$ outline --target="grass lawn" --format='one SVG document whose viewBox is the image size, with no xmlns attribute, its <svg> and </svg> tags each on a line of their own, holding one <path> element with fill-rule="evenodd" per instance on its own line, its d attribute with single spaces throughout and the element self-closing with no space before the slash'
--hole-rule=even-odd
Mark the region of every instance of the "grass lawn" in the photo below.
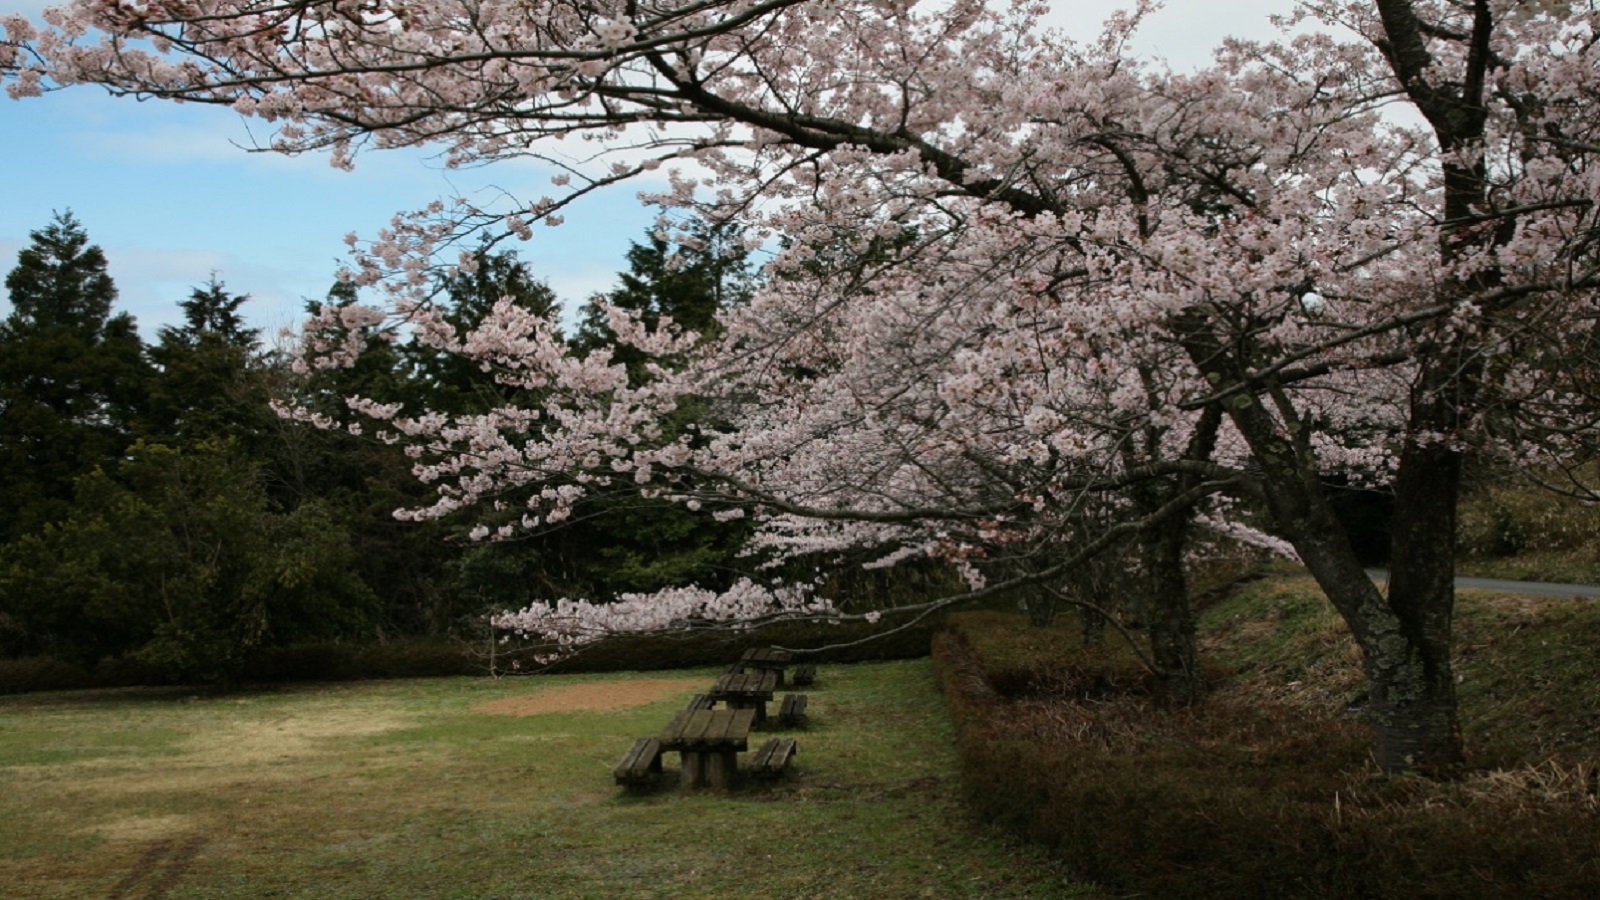
<svg viewBox="0 0 1600 900">
<path fill-rule="evenodd" d="M 958 804 L 951 725 L 927 660 L 822 667 L 795 763 L 786 779 L 725 794 L 676 792 L 670 786 L 677 755 L 668 755 L 668 786 L 652 795 L 629 796 L 613 785 L 610 770 L 635 736 L 653 734 L 717 673 L 710 669 L 642 676 L 683 678 L 682 688 L 629 708 L 506 715 L 482 712 L 479 705 L 573 685 L 633 679 L 629 674 L 493 680 L 464 678 L 354 683 L 213 696 L 150 689 L 0 696 L 0 893 L 9 898 L 597 898 L 935 898 L 1092 897 L 1045 855 L 967 821 Z"/>
</svg>

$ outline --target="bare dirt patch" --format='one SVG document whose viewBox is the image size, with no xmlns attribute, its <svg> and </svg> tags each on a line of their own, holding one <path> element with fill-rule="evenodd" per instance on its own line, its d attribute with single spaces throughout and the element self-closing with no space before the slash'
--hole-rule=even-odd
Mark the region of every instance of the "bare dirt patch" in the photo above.
<svg viewBox="0 0 1600 900">
<path fill-rule="evenodd" d="M 705 678 L 676 678 L 672 679 L 643 679 L 566 685 L 544 689 L 529 695 L 484 702 L 474 707 L 474 711 L 487 714 L 525 716 L 560 712 L 617 710 L 643 705 L 678 694 L 691 692 L 705 687 Z"/>
</svg>

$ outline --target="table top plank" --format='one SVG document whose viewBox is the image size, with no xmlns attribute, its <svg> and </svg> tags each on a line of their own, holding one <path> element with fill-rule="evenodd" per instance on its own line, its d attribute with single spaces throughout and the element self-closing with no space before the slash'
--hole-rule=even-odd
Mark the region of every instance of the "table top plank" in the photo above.
<svg viewBox="0 0 1600 900">
<path fill-rule="evenodd" d="M 753 724 L 756 713 L 754 709 L 729 710 L 731 714 L 709 724 L 705 739 L 709 741 L 743 741 L 747 739 Z"/>
<path fill-rule="evenodd" d="M 770 647 L 768 648 L 757 648 L 746 650 L 742 657 L 743 662 L 754 665 L 783 666 L 793 661 L 793 652 Z"/>
<path fill-rule="evenodd" d="M 690 717 L 683 730 L 682 735 L 684 740 L 693 743 L 698 743 L 706 737 L 713 724 L 714 711 L 708 710 L 696 710 Z"/>
<path fill-rule="evenodd" d="M 770 694 L 776 689 L 778 681 L 778 673 L 770 670 L 737 674 L 726 674 L 718 677 L 711 690 L 713 696 Z"/>
<path fill-rule="evenodd" d="M 733 710 L 720 709 L 716 710 L 684 710 L 677 713 L 658 737 L 664 749 L 721 749 L 742 750 L 746 748 L 749 734 L 754 723 L 756 711 L 752 709 Z"/>
</svg>

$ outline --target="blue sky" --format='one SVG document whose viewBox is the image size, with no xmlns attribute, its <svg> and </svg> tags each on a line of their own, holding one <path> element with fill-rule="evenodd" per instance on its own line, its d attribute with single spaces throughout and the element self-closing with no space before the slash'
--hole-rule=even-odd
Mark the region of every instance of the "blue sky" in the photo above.
<svg viewBox="0 0 1600 900">
<path fill-rule="evenodd" d="M 214 273 L 234 292 L 252 295 L 244 310 L 254 325 L 273 331 L 296 323 L 307 299 L 323 297 L 344 257 L 343 236 L 352 230 L 370 236 L 396 212 L 418 208 L 437 198 L 504 190 L 533 198 L 548 192 L 547 175 L 532 165 L 503 165 L 468 171 L 446 171 L 422 152 L 384 151 L 361 155 L 354 173 L 333 169 L 320 154 L 291 158 L 241 149 L 251 143 L 250 122 L 225 109 L 110 97 L 98 88 L 80 87 L 17 102 L 0 96 L 0 273 L 11 269 L 30 232 L 48 223 L 54 211 L 71 210 L 105 252 L 119 289 L 119 309 L 134 313 L 146 337 L 179 317 L 177 304 Z M 612 285 L 630 241 L 641 239 L 655 212 L 638 204 L 635 188 L 622 187 L 589 199 L 565 212 L 566 224 L 516 247 L 521 257 L 571 305 Z M 1269 36 L 1265 15 L 1290 8 L 1289 0 L 1169 0 L 1169 7 L 1149 22 L 1138 51 L 1161 54 L 1180 66 L 1201 62 L 1224 35 Z M 1118 0 L 1056 0 L 1058 24 L 1089 38 Z M 36 18 L 45 0 L 0 0 L 0 14 L 21 12 Z M 0 293 L 0 311 L 10 309 Z"/>
</svg>

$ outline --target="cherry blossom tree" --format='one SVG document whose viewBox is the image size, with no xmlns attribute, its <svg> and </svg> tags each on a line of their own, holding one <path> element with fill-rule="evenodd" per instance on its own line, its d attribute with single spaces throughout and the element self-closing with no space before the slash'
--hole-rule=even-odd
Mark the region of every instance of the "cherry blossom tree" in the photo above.
<svg viewBox="0 0 1600 900">
<path fill-rule="evenodd" d="M 8 18 L 0 58 L 16 96 L 87 82 L 131 95 L 220 104 L 275 124 L 275 150 L 325 150 L 342 166 L 368 148 L 434 145 L 455 165 L 534 157 L 557 169 L 550 194 L 492 210 L 457 201 L 400 216 L 357 250 L 348 279 L 388 291 L 381 307 L 343 306 L 308 330 L 308 365 L 336 365 L 360 347 L 315 336 L 405 330 L 489 366 L 508 387 L 537 389 L 543 403 L 459 417 L 351 398 L 351 410 L 410 448 L 438 500 L 413 516 L 497 508 L 492 538 L 561 522 L 592 493 L 627 478 L 714 515 L 759 517 L 755 549 L 780 559 L 874 547 L 882 563 L 930 553 L 964 568 L 973 596 L 1059 578 L 1077 561 L 1141 533 L 1152 559 L 1164 559 L 1193 513 L 1219 529 L 1241 527 L 1229 501 L 1253 496 L 1338 609 L 1364 653 L 1378 763 L 1391 770 L 1449 771 L 1462 763 L 1450 645 L 1455 502 L 1468 453 L 1557 462 L 1580 452 L 1592 411 L 1600 153 L 1600 15 L 1588 0 L 1310 0 L 1286 24 L 1319 26 L 1278 44 L 1227 43 L 1207 70 L 1179 75 L 1122 52 L 1146 5 L 1108 22 L 1101 41 L 1080 46 L 1041 26 L 1043 2 L 869 0 L 79 0 L 36 23 Z M 453 247 L 482 231 L 529 237 L 593 190 L 677 166 L 649 201 L 744 225 L 749 250 L 783 239 L 752 302 L 725 314 L 710 338 L 609 310 L 609 331 L 654 362 L 641 380 L 602 352 L 573 356 L 547 320 L 507 304 L 466 333 L 429 309 L 425 290 Z M 571 644 L 605 629 L 827 611 L 808 585 L 746 582 L 720 596 L 689 589 L 601 604 L 566 600 L 529 608 L 514 622 Z M 1330 474 L 1389 485 L 1396 500 L 1388 593 L 1368 580 L 1323 491 Z M 999 582 L 985 566 L 1007 547 L 1055 555 Z M 667 427 L 690 402 L 712 411 L 695 429 Z"/>
</svg>

